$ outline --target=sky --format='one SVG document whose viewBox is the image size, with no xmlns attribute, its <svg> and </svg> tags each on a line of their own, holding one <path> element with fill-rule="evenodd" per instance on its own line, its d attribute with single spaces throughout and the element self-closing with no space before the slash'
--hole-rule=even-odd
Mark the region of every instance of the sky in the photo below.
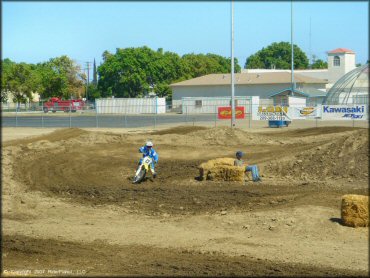
<svg viewBox="0 0 370 278">
<path fill-rule="evenodd" d="M 128 1 L 114 1 L 110 2 L 98 1 L 74 1 L 16 2 L 3 0 L 1 12 L 2 29 L 1 50 L 2 59 L 8 58 L 16 62 L 37 63 L 47 61 L 51 58 L 67 55 L 81 65 L 95 60 L 98 66 L 102 61 L 102 54 L 105 50 L 115 54 L 117 48 L 138 47 L 147 46 L 155 51 L 159 48 L 182 55 L 190 53 L 201 54 L 211 53 L 231 58 L 231 1 L 207 1 L 203 2 L 185 1 L 145 1 L 140 2 Z M 356 52 L 356 63 L 366 63 L 369 55 L 369 1 L 336 1 L 326 2 L 294 1 L 293 6 L 293 43 L 297 45 L 310 57 L 314 56 L 326 61 L 328 51 L 338 48 L 347 48 Z M 291 1 L 262 2 L 252 1 L 234 1 L 234 55 L 238 60 L 239 64 L 243 69 L 246 58 L 274 42 L 291 41 Z"/>
</svg>

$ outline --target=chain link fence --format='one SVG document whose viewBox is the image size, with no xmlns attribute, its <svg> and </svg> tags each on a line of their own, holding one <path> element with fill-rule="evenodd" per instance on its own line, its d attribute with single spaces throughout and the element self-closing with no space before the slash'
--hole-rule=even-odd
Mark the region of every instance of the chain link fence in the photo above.
<svg viewBox="0 0 370 278">
<path fill-rule="evenodd" d="M 10 107 L 2 106 L 2 127 L 19 127 L 52 128 L 58 127 L 71 128 L 142 128 L 155 129 L 159 127 L 186 125 L 210 126 L 231 126 L 231 119 L 220 119 L 219 106 L 214 105 L 198 107 L 191 107 L 187 106 L 174 108 L 170 105 L 166 105 L 157 110 L 161 113 L 140 113 L 140 111 L 148 111 L 148 107 L 143 106 L 127 109 L 122 109 L 122 107 L 106 107 L 108 109 L 99 109 L 105 113 L 101 113 L 93 104 L 88 104 L 75 110 L 70 107 L 64 107 L 60 106 L 54 110 L 49 110 L 46 114 L 43 109 L 43 105 L 37 104 L 30 104 L 17 107 Z M 289 127 L 300 128 L 330 126 L 361 127 L 368 128 L 368 112 L 369 110 L 366 104 L 367 109 L 365 117 L 342 120 L 326 120 L 319 117 L 291 120 Z M 252 117 L 252 111 L 258 110 L 258 106 L 250 104 L 242 105 L 244 112 L 243 116 L 237 115 L 236 122 L 236 127 L 246 129 L 260 128 L 269 127 L 269 120 L 256 120 L 256 117 Z M 124 111 L 119 113 L 113 111 Z"/>
</svg>

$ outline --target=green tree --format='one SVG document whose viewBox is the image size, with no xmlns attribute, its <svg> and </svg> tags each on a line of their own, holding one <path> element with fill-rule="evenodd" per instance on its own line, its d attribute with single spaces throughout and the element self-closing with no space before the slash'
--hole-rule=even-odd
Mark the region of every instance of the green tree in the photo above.
<svg viewBox="0 0 370 278">
<path fill-rule="evenodd" d="M 7 58 L 2 61 L 1 62 L 1 101 L 3 102 L 7 102 L 8 100 L 9 94 L 8 96 L 9 90 L 9 80 L 11 72 L 11 70 L 15 63 L 9 59 Z"/>
<path fill-rule="evenodd" d="M 184 73 L 184 68 L 181 59 L 177 54 L 170 52 L 163 52 L 163 49 L 158 49 L 158 51 L 154 51 L 145 46 L 138 48 L 133 48 L 117 49 L 115 54 L 112 54 L 107 51 L 103 52 L 103 62 L 98 68 L 99 77 L 98 88 L 100 90 L 102 97 L 107 97 L 111 95 L 118 97 L 142 97 L 148 93 L 153 88 L 160 96 L 167 96 L 170 92 L 163 84 L 169 84 L 173 81 L 179 79 Z"/>
<path fill-rule="evenodd" d="M 89 101 L 94 100 L 101 97 L 101 93 L 96 84 L 92 83 L 91 82 L 88 86 L 88 99 Z"/>
<path fill-rule="evenodd" d="M 37 65 L 37 69 L 39 78 L 40 86 L 40 94 L 42 98 L 58 97 L 62 97 L 69 100 L 72 96 L 76 98 L 80 97 L 84 87 L 83 76 L 81 72 L 80 66 L 78 65 L 72 60 L 68 56 L 64 56 L 53 58 L 48 61 Z"/>
<path fill-rule="evenodd" d="M 133 48 L 117 49 L 115 54 L 110 53 L 106 50 L 103 54 L 103 62 L 98 68 L 99 77 L 98 88 L 102 97 L 107 97 L 111 96 L 120 97 L 141 97 L 147 94 L 153 89 L 158 96 L 170 98 L 172 93 L 169 84 L 191 78 L 213 73 L 229 73 L 231 68 L 231 60 L 215 54 L 187 54 L 181 57 L 177 54 L 172 52 L 165 52 L 160 47 L 156 52 L 145 46 L 138 48 Z M 235 61 L 235 72 L 240 72 L 240 67 L 236 58 Z"/>
<path fill-rule="evenodd" d="M 263 48 L 254 54 L 248 57 L 246 60 L 244 68 L 249 69 L 257 69 L 255 68 L 269 69 L 273 68 L 280 69 L 291 69 L 291 44 L 287 42 L 281 42 L 277 43 L 275 42 L 265 48 Z M 307 69 L 309 61 L 305 53 L 296 45 L 294 45 L 294 69 Z"/>
<path fill-rule="evenodd" d="M 186 72 L 185 79 L 198 77 L 209 74 L 218 73 L 230 73 L 231 69 L 231 58 L 225 58 L 221 56 L 214 54 L 207 53 L 206 55 L 202 54 L 197 54 L 191 53 L 193 54 L 186 54 L 182 56 L 182 58 L 185 64 Z M 240 72 L 241 68 L 238 63 L 238 59 L 234 58 L 234 72 Z"/>
<path fill-rule="evenodd" d="M 32 93 L 37 91 L 38 86 L 37 80 L 37 76 L 34 71 L 35 67 L 34 65 L 23 63 L 8 63 L 9 69 L 8 67 L 6 71 L 6 75 L 5 83 L 1 85 L 3 86 L 10 95 L 8 95 L 12 98 L 13 102 L 20 103 L 25 103 L 32 100 Z"/>
<path fill-rule="evenodd" d="M 324 61 L 320 59 L 316 59 L 318 60 L 315 60 L 311 66 L 312 69 L 327 69 L 328 67 L 328 66 L 327 62 Z"/>
<path fill-rule="evenodd" d="M 93 68 L 93 79 L 92 83 L 95 84 L 97 84 L 97 72 L 95 59 L 94 57 Z"/>
</svg>

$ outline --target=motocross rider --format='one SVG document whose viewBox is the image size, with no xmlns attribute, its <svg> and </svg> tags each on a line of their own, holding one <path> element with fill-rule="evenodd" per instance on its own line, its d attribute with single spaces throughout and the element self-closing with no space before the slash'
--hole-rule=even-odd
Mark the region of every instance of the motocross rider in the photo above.
<svg viewBox="0 0 370 278">
<path fill-rule="evenodd" d="M 153 149 L 153 144 L 151 141 L 147 141 L 144 146 L 140 147 L 139 150 L 140 153 L 143 153 L 143 158 L 140 159 L 139 164 L 139 165 L 141 164 L 144 157 L 149 156 L 151 159 L 152 157 L 152 164 L 150 168 L 154 179 L 157 175 L 155 171 L 155 164 L 158 163 L 158 156 L 157 152 Z"/>
<path fill-rule="evenodd" d="M 245 167 L 245 172 L 252 172 L 252 178 L 254 182 L 260 182 L 262 181 L 259 175 L 258 166 L 256 165 L 249 165 Z M 241 159 L 243 155 L 243 152 L 241 151 L 237 151 L 236 154 L 236 158 L 234 161 L 234 166 L 239 166 L 244 167 L 244 161 Z"/>
</svg>

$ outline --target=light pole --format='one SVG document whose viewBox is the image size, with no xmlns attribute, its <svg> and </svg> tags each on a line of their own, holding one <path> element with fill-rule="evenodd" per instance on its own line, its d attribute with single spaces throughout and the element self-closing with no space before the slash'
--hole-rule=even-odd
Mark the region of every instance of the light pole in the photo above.
<svg viewBox="0 0 370 278">
<path fill-rule="evenodd" d="M 232 0 L 231 3 L 231 109 L 232 111 L 231 116 L 232 114 L 231 121 L 231 127 L 235 127 L 235 110 L 234 91 L 234 1 Z"/>
<path fill-rule="evenodd" d="M 291 0 L 291 88 L 292 96 L 294 96 L 295 85 L 294 76 L 294 55 L 293 38 L 293 0 Z"/>
</svg>

